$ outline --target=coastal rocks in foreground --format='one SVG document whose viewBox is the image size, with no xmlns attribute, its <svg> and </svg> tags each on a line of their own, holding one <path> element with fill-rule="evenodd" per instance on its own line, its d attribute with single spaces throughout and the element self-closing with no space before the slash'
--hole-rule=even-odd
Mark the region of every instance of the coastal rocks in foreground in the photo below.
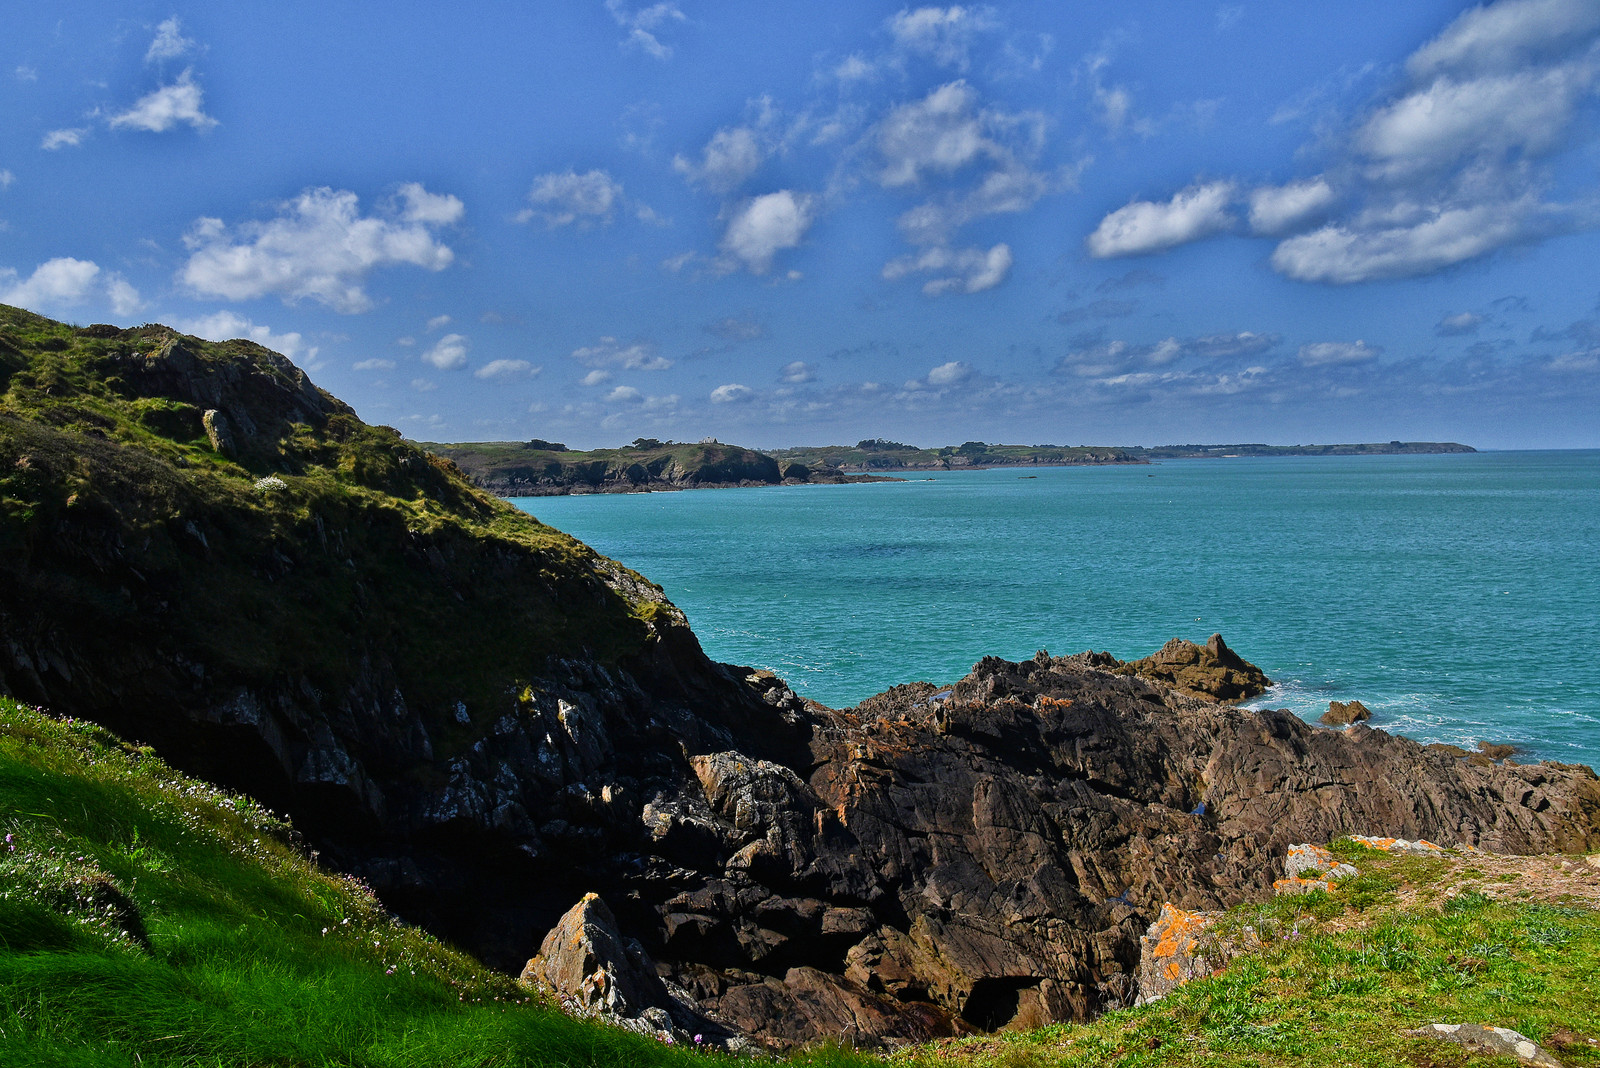
<svg viewBox="0 0 1600 1068">
<path fill-rule="evenodd" d="M 1119 673 L 1136 675 L 1169 685 L 1185 695 L 1224 701 L 1241 701 L 1260 695 L 1271 684 L 1265 673 L 1239 656 L 1225 644 L 1220 634 L 1213 634 L 1203 646 L 1180 638 L 1171 639 L 1154 654 L 1112 668 Z"/>
</svg>

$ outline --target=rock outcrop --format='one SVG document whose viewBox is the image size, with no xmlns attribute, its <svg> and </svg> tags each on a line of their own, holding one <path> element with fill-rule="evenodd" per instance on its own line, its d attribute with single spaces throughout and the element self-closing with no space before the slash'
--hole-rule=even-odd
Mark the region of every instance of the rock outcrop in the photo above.
<svg viewBox="0 0 1600 1068">
<path fill-rule="evenodd" d="M 1319 722 L 1327 726 L 1342 727 L 1355 722 L 1363 722 L 1371 719 L 1372 713 L 1363 703 L 1357 700 L 1346 702 L 1330 701 L 1328 710 L 1319 717 Z"/>
<path fill-rule="evenodd" d="M 1244 700 L 1263 694 L 1271 682 L 1260 669 L 1244 660 L 1226 646 L 1220 634 L 1213 634 L 1203 646 L 1178 638 L 1172 639 L 1151 656 L 1129 662 L 1115 669 L 1121 673 L 1132 674 L 1167 684 L 1182 693 L 1224 701 Z"/>
</svg>

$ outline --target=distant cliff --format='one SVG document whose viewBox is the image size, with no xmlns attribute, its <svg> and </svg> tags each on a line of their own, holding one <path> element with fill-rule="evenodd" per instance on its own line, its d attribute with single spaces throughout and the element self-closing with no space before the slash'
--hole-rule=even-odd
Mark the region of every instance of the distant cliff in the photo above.
<svg viewBox="0 0 1600 1068">
<path fill-rule="evenodd" d="M 422 443 L 423 447 L 456 463 L 474 484 L 501 497 L 560 495 L 572 493 L 620 492 L 856 481 L 825 465 L 781 461 L 766 453 L 718 442 L 685 443 L 640 439 L 625 447 L 587 451 L 568 450 L 564 444 L 535 439 L 527 442 Z"/>
</svg>

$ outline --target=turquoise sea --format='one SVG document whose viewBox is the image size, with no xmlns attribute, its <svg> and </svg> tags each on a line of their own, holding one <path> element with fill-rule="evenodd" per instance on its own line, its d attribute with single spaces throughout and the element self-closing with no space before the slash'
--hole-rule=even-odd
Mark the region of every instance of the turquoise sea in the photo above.
<svg viewBox="0 0 1600 1068">
<path fill-rule="evenodd" d="M 1427 741 L 1509 741 L 1526 748 L 1525 758 L 1600 763 L 1600 450 L 1452 455 L 1202 460 L 1144 466 L 974 470 L 909 482 L 519 499 L 514 503 L 654 579 L 683 610 L 712 658 L 773 669 L 803 695 L 842 708 L 902 681 L 953 681 L 985 654 L 1021 659 L 1042 648 L 1057 655 L 1101 648 L 1125 659 L 1148 654 L 1174 635 L 1202 641 L 1215 630 L 1277 683 L 1259 703 L 1315 719 L 1332 699 L 1360 699 L 1374 711 L 1374 726 Z"/>
</svg>

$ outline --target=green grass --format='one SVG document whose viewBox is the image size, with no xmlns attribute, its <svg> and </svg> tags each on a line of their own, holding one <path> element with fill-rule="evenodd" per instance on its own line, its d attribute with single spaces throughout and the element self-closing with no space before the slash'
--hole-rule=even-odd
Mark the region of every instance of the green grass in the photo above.
<svg viewBox="0 0 1600 1068">
<path fill-rule="evenodd" d="M 1434 887 L 1445 873 L 1445 859 L 1391 856 L 1337 841 L 1333 852 L 1361 867 L 1364 874 L 1341 883 L 1334 892 L 1289 896 L 1232 910 L 1221 922 L 1223 932 L 1248 926 L 1262 935 L 1262 950 L 1234 960 L 1218 975 L 1184 985 L 1156 1004 L 1109 1014 L 1091 1023 L 943 1043 L 902 1052 L 894 1058 L 909 1068 L 956 1064 L 1001 1068 L 1044 1068 L 1057 1065 L 1090 1068 L 1285 1066 L 1386 1066 L 1495 1064 L 1449 1044 L 1407 1037 L 1402 1032 L 1434 1022 L 1477 1023 L 1511 1028 L 1544 1043 L 1569 1033 L 1600 1038 L 1600 911 L 1561 904 L 1498 901 L 1470 889 L 1433 904 L 1400 908 L 1398 889 Z M 1568 1068 L 1600 1067 L 1600 1048 L 1580 1042 L 1554 1051 Z"/>
<path fill-rule="evenodd" d="M 726 1063 L 729 1055 L 700 1053 L 561 1014 L 459 952 L 393 920 L 358 882 L 321 871 L 297 849 L 291 827 L 253 802 L 175 773 L 150 753 L 84 721 L 62 721 L 0 697 L 0 819 L 10 840 L 0 845 L 0 1063 L 10 1065 L 133 1066 L 432 1066 L 612 1065 L 661 1066 Z M 846 1068 L 868 1060 L 844 1049 L 824 1048 L 798 1055 L 790 1062 L 821 1068 Z"/>
</svg>

